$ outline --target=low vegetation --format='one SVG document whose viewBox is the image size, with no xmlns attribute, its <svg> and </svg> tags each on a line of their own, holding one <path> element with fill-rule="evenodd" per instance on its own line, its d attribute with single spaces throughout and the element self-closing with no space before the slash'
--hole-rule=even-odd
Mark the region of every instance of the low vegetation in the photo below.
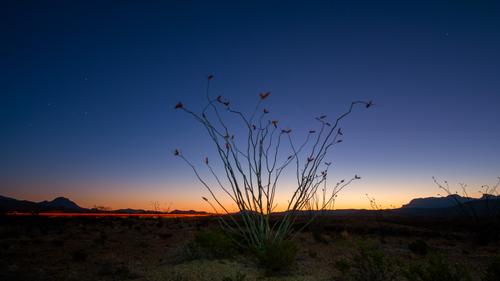
<svg viewBox="0 0 500 281">
<path fill-rule="evenodd" d="M 284 244 L 266 246 L 269 252 L 252 253 L 237 246 L 233 238 L 221 231 L 215 218 L 164 219 L 159 227 L 157 218 L 71 218 L 15 217 L 5 216 L 0 218 L 0 280 L 49 280 L 92 281 L 96 280 L 201 281 L 255 280 L 272 281 L 348 281 L 365 280 L 442 281 L 457 280 L 488 281 L 499 280 L 500 243 L 496 241 L 483 245 L 475 243 L 472 234 L 458 222 L 421 219 L 387 218 L 383 221 L 375 222 L 372 217 L 325 217 L 322 229 L 307 228 Z M 317 239 L 318 232 L 323 239 Z"/>
</svg>

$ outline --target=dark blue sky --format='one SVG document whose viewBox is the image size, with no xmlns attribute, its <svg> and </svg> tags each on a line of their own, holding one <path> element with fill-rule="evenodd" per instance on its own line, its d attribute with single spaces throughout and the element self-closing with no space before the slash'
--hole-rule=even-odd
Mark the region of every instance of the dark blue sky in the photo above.
<svg viewBox="0 0 500 281">
<path fill-rule="evenodd" d="M 204 191 L 195 180 L 187 166 L 171 155 L 170 150 L 180 147 L 189 157 L 202 159 L 208 149 L 205 132 L 192 120 L 172 108 L 179 100 L 197 110 L 204 101 L 205 77 L 209 72 L 215 75 L 213 91 L 231 99 L 232 103 L 249 110 L 261 91 L 272 91 L 269 106 L 284 125 L 294 128 L 296 137 L 315 124 L 312 117 L 325 113 L 332 117 L 342 112 L 352 100 L 373 99 L 376 105 L 372 110 L 355 112 L 343 126 L 346 133 L 345 141 L 331 157 L 337 165 L 333 177 L 348 177 L 358 172 L 364 178 L 344 194 L 344 206 L 367 207 L 366 192 L 385 204 L 400 204 L 415 196 L 432 196 L 438 192 L 430 177 L 435 176 L 473 185 L 493 183 L 500 174 L 500 15 L 498 2 L 492 1 L 344 1 L 288 3 L 281 1 L 11 1 L 3 1 L 1 10 L 1 32 L 0 165 L 0 194 L 36 200 L 65 195 L 84 205 L 105 204 L 114 207 L 148 207 L 149 201 L 173 202 L 174 207 L 198 206 Z M 290 189 L 285 179 L 283 190 Z"/>
</svg>

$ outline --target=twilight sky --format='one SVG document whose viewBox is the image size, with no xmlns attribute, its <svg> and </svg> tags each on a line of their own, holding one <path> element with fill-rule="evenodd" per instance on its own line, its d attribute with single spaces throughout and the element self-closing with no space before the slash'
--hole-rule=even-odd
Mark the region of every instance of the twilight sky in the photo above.
<svg viewBox="0 0 500 281">
<path fill-rule="evenodd" d="M 351 177 L 355 172 L 363 177 L 340 195 L 337 208 L 369 208 L 366 192 L 385 207 L 402 205 L 413 197 L 434 196 L 439 192 L 430 177 L 436 176 L 452 183 L 465 182 L 472 186 L 495 183 L 500 173 L 500 5 L 494 1 L 331 1 L 309 2 L 259 1 L 4 1 L 0 10 L 1 33 L 0 120 L 0 195 L 32 200 L 42 200 L 64 195 L 84 206 L 102 205 L 113 207 L 150 208 L 151 200 L 182 209 L 209 209 L 200 198 L 207 193 L 195 179 L 189 167 L 172 155 L 171 150 L 178 148 L 200 166 L 202 157 L 213 154 L 207 135 L 196 122 L 172 107 L 179 101 L 198 111 L 204 102 L 206 74 L 214 74 L 212 94 L 228 97 L 237 108 L 250 112 L 261 91 L 271 91 L 267 106 L 282 125 L 294 129 L 294 137 L 300 139 L 316 124 L 314 117 L 324 113 L 332 118 L 343 112 L 353 100 L 373 100 L 376 106 L 369 110 L 357 110 L 341 125 L 345 133 L 344 142 L 328 157 L 335 163 L 330 176 L 332 180 Z M 283 199 L 293 187 L 293 173 L 281 181 Z"/>
</svg>

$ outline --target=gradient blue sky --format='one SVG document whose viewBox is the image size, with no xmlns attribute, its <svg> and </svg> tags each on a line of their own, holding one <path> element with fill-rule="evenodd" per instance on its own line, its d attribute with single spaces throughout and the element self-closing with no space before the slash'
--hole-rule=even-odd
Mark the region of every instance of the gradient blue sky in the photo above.
<svg viewBox="0 0 500 281">
<path fill-rule="evenodd" d="M 196 110 L 204 102 L 205 77 L 209 72 L 215 75 L 213 91 L 229 98 L 243 109 L 257 100 L 258 92 L 271 91 L 269 106 L 282 124 L 293 128 L 296 138 L 314 124 L 313 117 L 319 114 L 338 115 L 354 100 L 373 99 L 376 105 L 372 110 L 359 110 L 344 123 L 345 141 L 331 157 L 336 166 L 330 177 L 345 178 L 357 173 L 364 177 L 340 196 L 338 208 L 369 207 L 365 192 L 385 206 L 403 204 L 413 197 L 437 195 L 438 191 L 430 177 L 437 176 L 453 183 L 466 182 L 473 186 L 495 182 L 500 173 L 500 6 L 496 1 L 310 1 L 297 2 L 268 1 L 3 1 L 1 10 L 0 141 L 0 194 L 24 199 L 41 200 L 61 195 L 71 198 L 83 206 L 102 205 L 118 208 L 125 207 L 148 208 L 152 200 L 178 208 L 208 209 L 199 198 L 206 193 L 196 181 L 189 168 L 171 154 L 171 150 L 178 147 L 192 159 L 201 159 L 209 149 L 206 133 L 192 120 L 172 107 L 179 100 Z M 289 178 L 281 182 L 284 194 L 292 188 L 293 181 Z"/>
</svg>

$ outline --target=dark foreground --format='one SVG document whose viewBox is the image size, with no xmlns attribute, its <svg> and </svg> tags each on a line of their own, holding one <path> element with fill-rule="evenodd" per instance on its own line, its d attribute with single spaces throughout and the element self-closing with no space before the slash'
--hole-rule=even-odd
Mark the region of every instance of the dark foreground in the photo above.
<svg viewBox="0 0 500 281">
<path fill-rule="evenodd" d="M 497 239 L 486 236 L 466 221 L 418 218 L 368 216 L 330 216 L 318 220 L 295 238 L 298 251 L 295 261 L 289 268 L 279 272 L 265 272 L 251 255 L 234 248 L 217 232 L 218 224 L 215 217 L 160 218 L 148 217 L 77 217 L 1 216 L 0 221 L 0 280 L 149 280 L 153 281 L 184 280 L 212 280 L 223 281 L 240 280 L 465 280 L 485 280 L 495 267 L 494 263 L 500 255 L 500 245 Z"/>
</svg>

